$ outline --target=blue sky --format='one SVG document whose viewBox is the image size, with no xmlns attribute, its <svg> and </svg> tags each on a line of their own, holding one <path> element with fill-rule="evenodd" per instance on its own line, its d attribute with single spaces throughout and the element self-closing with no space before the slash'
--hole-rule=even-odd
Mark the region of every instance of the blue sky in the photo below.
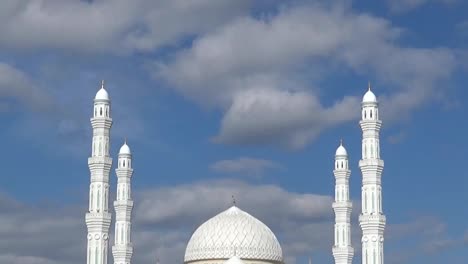
<svg viewBox="0 0 468 264">
<path fill-rule="evenodd" d="M 381 146 L 385 167 L 383 177 L 384 210 L 387 220 L 386 263 L 464 263 L 468 257 L 468 210 L 464 210 L 468 177 L 464 169 L 468 128 L 464 121 L 468 111 L 465 101 L 468 66 L 468 3 L 461 0 L 309 1 L 182 1 L 136 1 L 131 6 L 125 1 L 44 1 L 23 0 L 0 2 L 0 112 L 4 150 L 0 153 L 3 175 L 0 179 L 0 220 L 5 223 L 0 230 L 0 263 L 76 264 L 85 260 L 85 216 L 89 178 L 87 159 L 90 153 L 92 100 L 103 78 L 112 100 L 112 152 L 114 157 L 126 136 L 134 154 L 135 224 L 135 261 L 143 263 L 153 262 L 157 254 L 164 263 L 181 262 L 185 245 L 195 227 L 230 204 L 231 195 L 236 194 L 239 206 L 269 225 L 281 240 L 288 263 L 304 263 L 309 255 L 317 263 L 332 263 L 331 248 L 333 217 L 331 206 L 334 184 L 332 172 L 334 153 L 341 137 L 344 141 L 352 164 L 351 193 L 354 204 L 354 225 L 359 211 L 361 175 L 357 165 L 360 157 L 361 132 L 358 124 L 360 101 L 370 80 L 381 104 L 383 123 Z M 354 264 L 359 262 L 359 227 L 353 228 L 355 252 Z M 11 230 L 18 222 L 25 226 L 18 233 Z M 111 178 L 115 188 L 115 174 L 112 170 Z"/>
</svg>

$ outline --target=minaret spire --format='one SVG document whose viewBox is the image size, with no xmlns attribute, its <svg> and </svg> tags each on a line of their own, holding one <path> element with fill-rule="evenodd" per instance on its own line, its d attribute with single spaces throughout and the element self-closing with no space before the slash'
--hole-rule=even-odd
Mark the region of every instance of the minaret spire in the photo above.
<svg viewBox="0 0 468 264">
<path fill-rule="evenodd" d="M 332 251 L 335 260 L 335 264 L 351 264 L 353 259 L 354 251 L 351 245 L 351 224 L 350 217 L 352 209 L 352 204 L 350 200 L 349 189 L 349 180 L 351 172 L 349 169 L 348 155 L 346 149 L 344 148 L 342 138 L 340 144 L 336 151 L 335 158 L 335 167 L 333 172 L 336 180 L 335 189 L 335 202 L 333 203 L 333 207 L 335 214 L 335 227 L 334 244 Z"/>
<path fill-rule="evenodd" d="M 108 209 L 109 185 L 109 174 L 112 163 L 112 159 L 109 154 L 110 142 L 110 131 L 112 124 L 112 119 L 110 116 L 110 101 L 107 91 L 102 87 L 97 93 L 94 100 L 94 114 L 91 120 L 93 130 L 92 147 L 91 157 L 88 158 L 88 163 L 91 176 L 89 198 L 89 209 L 86 215 L 86 223 L 88 232 L 87 239 L 87 264 L 108 264 L 108 247 L 109 229 L 111 221 L 111 214 Z"/>
<path fill-rule="evenodd" d="M 358 163 L 362 173 L 362 212 L 359 217 L 360 226 L 362 230 L 362 264 L 384 264 L 384 233 L 386 222 L 386 218 L 383 213 L 382 204 L 382 187 L 381 180 L 384 163 L 380 158 L 380 130 L 382 122 L 379 118 L 378 102 L 372 91 L 368 91 L 363 97 L 362 108 L 362 117 L 360 125 L 363 132 L 362 147 L 362 158 Z"/>
<path fill-rule="evenodd" d="M 131 197 L 131 179 L 133 174 L 132 161 L 132 155 L 126 139 L 120 150 L 118 157 L 118 168 L 116 169 L 117 179 L 117 192 L 116 201 L 114 201 L 114 205 L 116 214 L 115 231 L 115 242 L 112 249 L 114 258 L 114 264 L 131 264 L 131 261 L 133 253 L 133 248 L 131 240 L 131 217 L 133 206 L 133 201 Z"/>
</svg>

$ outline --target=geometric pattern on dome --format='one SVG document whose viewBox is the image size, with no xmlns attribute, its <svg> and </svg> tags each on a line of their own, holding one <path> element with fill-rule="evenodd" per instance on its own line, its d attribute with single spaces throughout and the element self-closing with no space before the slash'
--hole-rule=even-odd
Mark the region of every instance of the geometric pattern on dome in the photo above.
<svg viewBox="0 0 468 264">
<path fill-rule="evenodd" d="M 214 259 L 228 259 L 234 256 L 244 259 L 264 260 L 278 262 L 283 262 L 282 249 L 274 233 L 263 223 L 254 217 L 235 206 L 232 207 L 208 220 L 196 229 L 188 243 L 185 254 L 184 262 Z"/>
</svg>

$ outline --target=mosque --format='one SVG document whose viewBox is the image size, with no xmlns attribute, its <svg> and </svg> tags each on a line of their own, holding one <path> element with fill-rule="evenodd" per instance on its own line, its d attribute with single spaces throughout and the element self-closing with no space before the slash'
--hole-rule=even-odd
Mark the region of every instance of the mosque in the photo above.
<svg viewBox="0 0 468 264">
<path fill-rule="evenodd" d="M 255 217 L 234 205 L 213 217 L 198 227 L 192 235 L 187 245 L 184 258 L 184 264 L 285 264 L 281 245 L 272 230 Z M 111 223 L 111 213 L 109 209 L 109 177 L 112 161 L 109 150 L 110 142 L 110 132 L 112 124 L 110 99 L 103 82 L 100 89 L 95 96 L 93 114 L 91 121 L 93 132 L 91 157 L 87 158 L 90 171 L 89 209 L 85 217 L 87 228 L 87 264 L 108 264 L 109 244 L 109 230 Z M 362 186 L 361 191 L 362 211 L 359 217 L 359 224 L 362 230 L 362 264 L 384 264 L 384 232 L 386 221 L 382 208 L 382 192 L 381 179 L 384 163 L 380 158 L 379 136 L 381 125 L 377 99 L 369 86 L 362 101 L 360 125 L 363 133 L 362 144 L 362 159 L 358 162 L 362 173 Z M 131 150 L 125 141 L 118 154 L 116 173 L 117 177 L 116 198 L 114 202 L 115 216 L 115 234 L 112 249 L 114 264 L 131 264 L 133 249 L 131 238 L 131 221 L 133 202 L 131 192 L 131 181 L 133 170 Z M 350 174 L 347 151 L 341 142 L 336 152 L 333 172 L 336 180 L 335 191 L 335 201 L 332 205 L 335 213 L 334 240 L 332 251 L 336 264 L 351 264 L 354 252 L 351 242 L 351 228 L 350 217 L 352 209 L 349 192 L 349 182 Z"/>
</svg>

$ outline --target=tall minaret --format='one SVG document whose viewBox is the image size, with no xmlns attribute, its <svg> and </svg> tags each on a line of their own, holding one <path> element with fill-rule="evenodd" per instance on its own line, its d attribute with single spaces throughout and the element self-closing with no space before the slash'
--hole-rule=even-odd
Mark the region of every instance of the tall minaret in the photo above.
<svg viewBox="0 0 468 264">
<path fill-rule="evenodd" d="M 112 159 L 109 155 L 110 137 L 110 129 L 112 125 L 112 120 L 110 116 L 110 102 L 108 93 L 104 88 L 104 82 L 102 82 L 102 87 L 97 93 L 94 100 L 94 113 L 91 122 L 93 130 L 92 150 L 92 154 L 88 161 L 91 176 L 89 198 L 89 212 L 86 213 L 86 223 L 88 231 L 87 264 L 108 264 L 108 247 L 109 229 L 111 221 L 111 214 L 108 209 L 109 183 L 109 174 L 112 163 Z"/>
<path fill-rule="evenodd" d="M 351 172 L 349 169 L 349 165 L 347 152 L 340 141 L 340 146 L 337 148 L 335 158 L 335 168 L 333 172 L 336 180 L 335 191 L 335 201 L 333 204 L 333 208 L 335 212 L 335 241 L 332 250 L 335 260 L 335 264 L 351 264 L 354 253 L 354 250 L 351 245 L 351 224 L 350 217 L 352 209 L 352 204 L 350 200 L 349 189 L 349 180 Z"/>
<path fill-rule="evenodd" d="M 381 179 L 384 163 L 380 158 L 379 136 L 382 121 L 379 118 L 379 114 L 378 103 L 376 97 L 372 91 L 369 83 L 369 89 L 363 97 L 362 108 L 362 120 L 359 122 L 363 132 L 362 149 L 362 158 L 359 162 L 359 166 L 362 172 L 362 212 L 359 218 L 360 226 L 362 230 L 362 264 L 384 264 L 384 232 L 386 220 L 382 210 L 382 194 Z"/>
<path fill-rule="evenodd" d="M 118 178 L 117 187 L 117 197 L 114 205 L 116 214 L 115 231 L 115 243 L 112 249 L 114 258 L 114 264 L 130 264 L 133 252 L 133 249 L 131 241 L 131 217 L 133 205 L 133 201 L 131 198 L 131 179 L 133 174 L 132 163 L 132 155 L 130 149 L 126 141 L 119 151 L 118 162 L 118 168 L 115 170 Z"/>
</svg>

